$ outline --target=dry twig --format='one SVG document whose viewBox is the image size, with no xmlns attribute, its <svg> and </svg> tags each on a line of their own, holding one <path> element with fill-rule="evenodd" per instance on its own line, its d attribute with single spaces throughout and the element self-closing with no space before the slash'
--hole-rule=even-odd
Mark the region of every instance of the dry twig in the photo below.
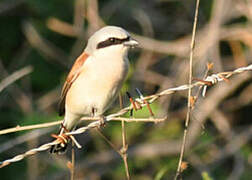
<svg viewBox="0 0 252 180">
<path fill-rule="evenodd" d="M 123 120 L 121 121 L 122 133 L 122 142 L 123 146 L 121 150 L 120 149 L 120 154 L 123 159 L 126 173 L 127 180 L 130 180 L 130 176 L 128 164 L 127 159 L 127 152 L 128 146 L 126 140 L 126 136 L 125 121 Z M 123 102 L 122 95 L 121 92 L 119 96 L 120 107 L 122 110 L 123 106 Z"/>
<path fill-rule="evenodd" d="M 16 81 L 17 80 L 28 74 L 32 72 L 33 68 L 30 66 L 26 66 L 28 67 L 25 67 L 15 72 L 3 80 L 1 81 L 0 86 L 0 92 L 9 85 Z"/>
<path fill-rule="evenodd" d="M 182 164 L 185 148 L 186 139 L 188 130 L 189 120 L 190 122 L 191 108 L 192 110 L 191 101 L 191 95 L 192 73 L 193 59 L 193 55 L 195 43 L 195 37 L 197 25 L 198 12 L 199 4 L 200 0 L 197 0 L 196 3 L 195 15 L 194 20 L 192 36 L 190 51 L 190 55 L 189 72 L 189 86 L 190 86 L 188 90 L 188 98 L 187 109 L 187 113 L 186 117 L 184 133 L 183 138 L 180 155 L 179 161 L 176 174 L 174 179 L 176 180 L 179 176 L 182 171 L 183 171 Z"/>
<path fill-rule="evenodd" d="M 15 127 L 7 129 L 1 130 L 0 131 L 0 135 L 16 132 L 20 131 L 36 129 L 45 128 L 58 125 L 61 124 L 63 120 L 58 120 L 60 121 L 51 122 L 47 123 L 43 123 L 34 125 L 20 126 L 19 125 Z M 120 121 L 124 120 L 126 122 L 161 122 L 165 119 L 163 118 L 129 118 L 119 117 L 115 117 L 110 121 Z M 79 120 L 84 121 L 96 121 L 101 119 L 98 117 L 83 117 Z"/>
</svg>

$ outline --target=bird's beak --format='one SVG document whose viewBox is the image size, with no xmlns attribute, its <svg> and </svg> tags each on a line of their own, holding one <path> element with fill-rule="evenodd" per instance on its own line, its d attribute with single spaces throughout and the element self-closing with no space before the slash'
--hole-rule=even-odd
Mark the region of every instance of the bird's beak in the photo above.
<svg viewBox="0 0 252 180">
<path fill-rule="evenodd" d="M 131 38 L 130 39 L 130 40 L 123 43 L 124 46 L 127 46 L 133 48 L 138 46 L 139 44 L 135 39 Z"/>
</svg>

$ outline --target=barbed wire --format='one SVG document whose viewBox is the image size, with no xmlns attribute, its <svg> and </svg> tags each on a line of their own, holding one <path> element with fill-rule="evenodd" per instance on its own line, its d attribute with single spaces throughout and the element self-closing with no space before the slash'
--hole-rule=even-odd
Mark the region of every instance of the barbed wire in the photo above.
<svg viewBox="0 0 252 180">
<path fill-rule="evenodd" d="M 137 98 L 135 100 L 138 104 L 139 108 L 141 108 L 147 105 L 152 103 L 160 97 L 162 96 L 171 94 L 180 91 L 186 90 L 190 88 L 193 88 L 197 86 L 202 86 L 204 87 L 202 93 L 203 96 L 205 96 L 206 90 L 208 86 L 211 86 L 218 83 L 218 82 L 225 81 L 233 75 L 242 73 L 246 71 L 252 71 L 252 64 L 250 64 L 250 65 L 236 69 L 232 71 L 226 72 L 222 72 L 215 74 L 210 75 L 205 78 L 206 79 L 196 81 L 195 83 L 191 84 L 191 86 L 187 85 L 182 85 L 174 88 L 170 88 L 163 91 L 159 93 L 143 97 Z M 32 149 L 22 154 L 16 156 L 10 159 L 5 160 L 1 162 L 0 163 L 0 168 L 4 167 L 12 163 L 20 161 L 26 157 L 37 154 L 38 152 L 45 151 L 49 149 L 53 146 L 62 143 L 61 139 L 57 139 L 53 141 L 42 145 L 37 148 Z M 132 104 L 127 107 L 113 114 L 104 117 L 104 123 L 114 120 L 114 119 L 119 120 L 124 120 L 130 122 L 137 122 L 137 118 L 125 118 L 119 117 L 134 109 L 133 104 Z M 83 120 L 97 120 L 85 126 L 77 129 L 71 132 L 65 133 L 65 135 L 70 136 L 83 133 L 90 129 L 101 126 L 101 122 L 99 118 L 89 117 L 84 117 L 80 119 Z M 167 117 L 161 118 L 157 118 L 149 117 L 151 118 L 141 119 L 141 121 L 147 122 L 149 119 L 149 122 L 160 122 L 164 121 Z"/>
</svg>

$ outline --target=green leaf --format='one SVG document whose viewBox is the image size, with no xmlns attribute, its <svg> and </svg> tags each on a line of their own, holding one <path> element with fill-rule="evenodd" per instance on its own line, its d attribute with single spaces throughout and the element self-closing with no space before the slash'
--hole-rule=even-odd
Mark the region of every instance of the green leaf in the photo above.
<svg viewBox="0 0 252 180">
<path fill-rule="evenodd" d="M 202 171 L 202 179 L 205 180 L 214 180 L 209 176 L 208 172 L 204 171 L 203 173 Z"/>
</svg>

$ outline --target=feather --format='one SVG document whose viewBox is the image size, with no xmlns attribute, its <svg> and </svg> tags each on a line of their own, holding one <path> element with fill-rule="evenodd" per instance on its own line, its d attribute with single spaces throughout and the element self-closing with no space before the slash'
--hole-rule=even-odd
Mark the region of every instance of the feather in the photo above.
<svg viewBox="0 0 252 180">
<path fill-rule="evenodd" d="M 71 69 L 63 86 L 59 103 L 59 115 L 62 116 L 65 114 L 65 102 L 66 96 L 68 92 L 71 87 L 71 86 L 78 77 L 81 71 L 81 67 L 82 67 L 89 56 L 87 53 L 83 52 L 77 59 L 73 65 Z"/>
</svg>

